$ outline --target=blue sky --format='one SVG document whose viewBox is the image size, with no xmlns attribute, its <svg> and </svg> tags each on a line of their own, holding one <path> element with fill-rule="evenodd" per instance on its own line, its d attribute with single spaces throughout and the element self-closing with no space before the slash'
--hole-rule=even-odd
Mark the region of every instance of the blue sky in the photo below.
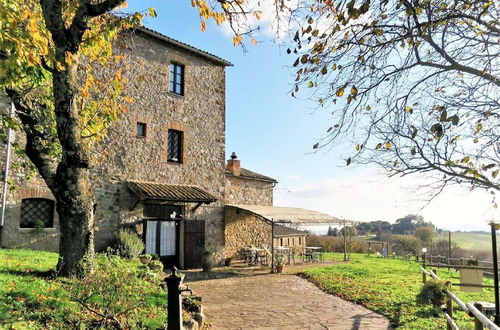
<svg viewBox="0 0 500 330">
<path fill-rule="evenodd" d="M 286 54 L 286 48 L 280 46 L 264 33 L 259 34 L 259 46 L 247 45 L 248 52 L 244 53 L 240 47 L 233 47 L 230 34 L 212 24 L 208 24 L 206 32 L 202 32 L 197 12 L 188 0 L 152 1 L 129 0 L 129 11 L 142 11 L 153 6 L 158 14 L 158 18 L 147 18 L 144 23 L 148 27 L 174 38 L 219 56 L 233 63 L 235 67 L 228 67 L 226 71 L 226 156 L 234 151 L 238 154 L 243 167 L 276 178 L 279 182 L 275 194 L 275 205 L 309 208 L 336 216 L 360 221 L 383 220 L 392 221 L 409 213 L 419 213 L 442 228 L 457 230 L 477 229 L 487 230 L 483 214 L 490 204 L 490 199 L 485 193 L 477 192 L 470 193 L 461 189 L 449 189 L 425 208 L 421 209 L 424 204 L 415 202 L 418 197 L 410 188 L 423 182 L 420 177 L 388 179 L 374 168 L 366 167 L 343 167 L 342 147 L 312 153 L 312 145 L 323 136 L 330 125 L 328 111 L 315 111 L 315 105 L 307 100 L 292 98 L 289 93 L 294 77 L 288 67 L 296 58 Z"/>
</svg>

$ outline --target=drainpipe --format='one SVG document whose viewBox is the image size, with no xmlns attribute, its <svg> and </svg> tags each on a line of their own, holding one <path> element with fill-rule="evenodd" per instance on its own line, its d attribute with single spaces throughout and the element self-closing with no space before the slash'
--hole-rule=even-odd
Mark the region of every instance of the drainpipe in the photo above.
<svg viewBox="0 0 500 330">
<path fill-rule="evenodd" d="M 0 248 L 2 248 L 3 240 L 3 233 L 5 221 L 5 214 L 7 194 L 8 182 L 9 169 L 10 161 L 11 143 L 12 135 L 12 130 L 9 126 L 8 131 L 8 135 L 7 139 L 5 159 L 4 168 L 3 189 L 2 196 L 2 205 L 0 219 Z M 12 101 L 9 113 L 9 117 L 12 118 L 14 114 L 15 108 Z"/>
</svg>

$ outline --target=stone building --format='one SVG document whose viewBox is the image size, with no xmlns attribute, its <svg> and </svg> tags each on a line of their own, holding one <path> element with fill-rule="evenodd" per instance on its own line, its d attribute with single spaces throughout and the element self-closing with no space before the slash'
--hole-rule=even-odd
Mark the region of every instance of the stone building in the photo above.
<svg viewBox="0 0 500 330">
<path fill-rule="evenodd" d="M 233 65 L 220 58 L 146 28 L 140 28 L 125 36 L 115 44 L 115 51 L 123 55 L 123 76 L 127 79 L 124 94 L 134 100 L 120 120 L 113 123 L 105 140 L 95 150 L 96 154 L 107 154 L 105 160 L 93 166 L 91 174 L 97 203 L 96 215 L 95 242 L 97 250 L 105 248 L 120 228 L 127 225 L 135 228 L 143 235 L 147 245 L 146 252 L 157 253 L 169 258 L 181 267 L 196 267 L 205 250 L 212 251 L 220 260 L 224 249 L 224 210 L 226 173 L 225 160 L 225 67 Z M 54 199 L 42 180 L 37 177 L 30 179 L 23 168 L 14 168 L 9 178 L 15 182 L 17 189 L 8 192 L 5 223 L 3 231 L 3 247 L 22 247 L 58 251 L 59 220 L 54 209 Z M 23 137 L 19 134 L 14 139 L 20 143 Z"/>
</svg>

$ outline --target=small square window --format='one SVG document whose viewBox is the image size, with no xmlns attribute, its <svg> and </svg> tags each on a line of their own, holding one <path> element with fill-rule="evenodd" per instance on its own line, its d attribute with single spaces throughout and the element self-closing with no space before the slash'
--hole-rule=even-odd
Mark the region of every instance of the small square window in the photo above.
<svg viewBox="0 0 500 330">
<path fill-rule="evenodd" d="M 168 162 L 182 163 L 183 159 L 182 159 L 183 137 L 183 133 L 182 131 L 174 130 L 168 130 Z"/>
<path fill-rule="evenodd" d="M 172 63 L 170 64 L 169 87 L 169 92 L 180 95 L 184 95 L 184 66 L 176 63 Z"/>
<path fill-rule="evenodd" d="M 137 123 L 136 136 L 139 137 L 146 137 L 146 133 L 147 125 L 146 123 L 138 122 Z"/>
</svg>

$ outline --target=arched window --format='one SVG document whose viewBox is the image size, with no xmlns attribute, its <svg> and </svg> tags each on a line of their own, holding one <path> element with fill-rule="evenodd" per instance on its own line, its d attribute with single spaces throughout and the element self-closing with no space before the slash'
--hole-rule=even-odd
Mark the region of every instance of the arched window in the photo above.
<svg viewBox="0 0 500 330">
<path fill-rule="evenodd" d="M 49 199 L 41 198 L 28 198 L 22 200 L 21 207 L 21 211 L 20 228 L 53 228 L 54 208 L 54 201 Z"/>
</svg>

